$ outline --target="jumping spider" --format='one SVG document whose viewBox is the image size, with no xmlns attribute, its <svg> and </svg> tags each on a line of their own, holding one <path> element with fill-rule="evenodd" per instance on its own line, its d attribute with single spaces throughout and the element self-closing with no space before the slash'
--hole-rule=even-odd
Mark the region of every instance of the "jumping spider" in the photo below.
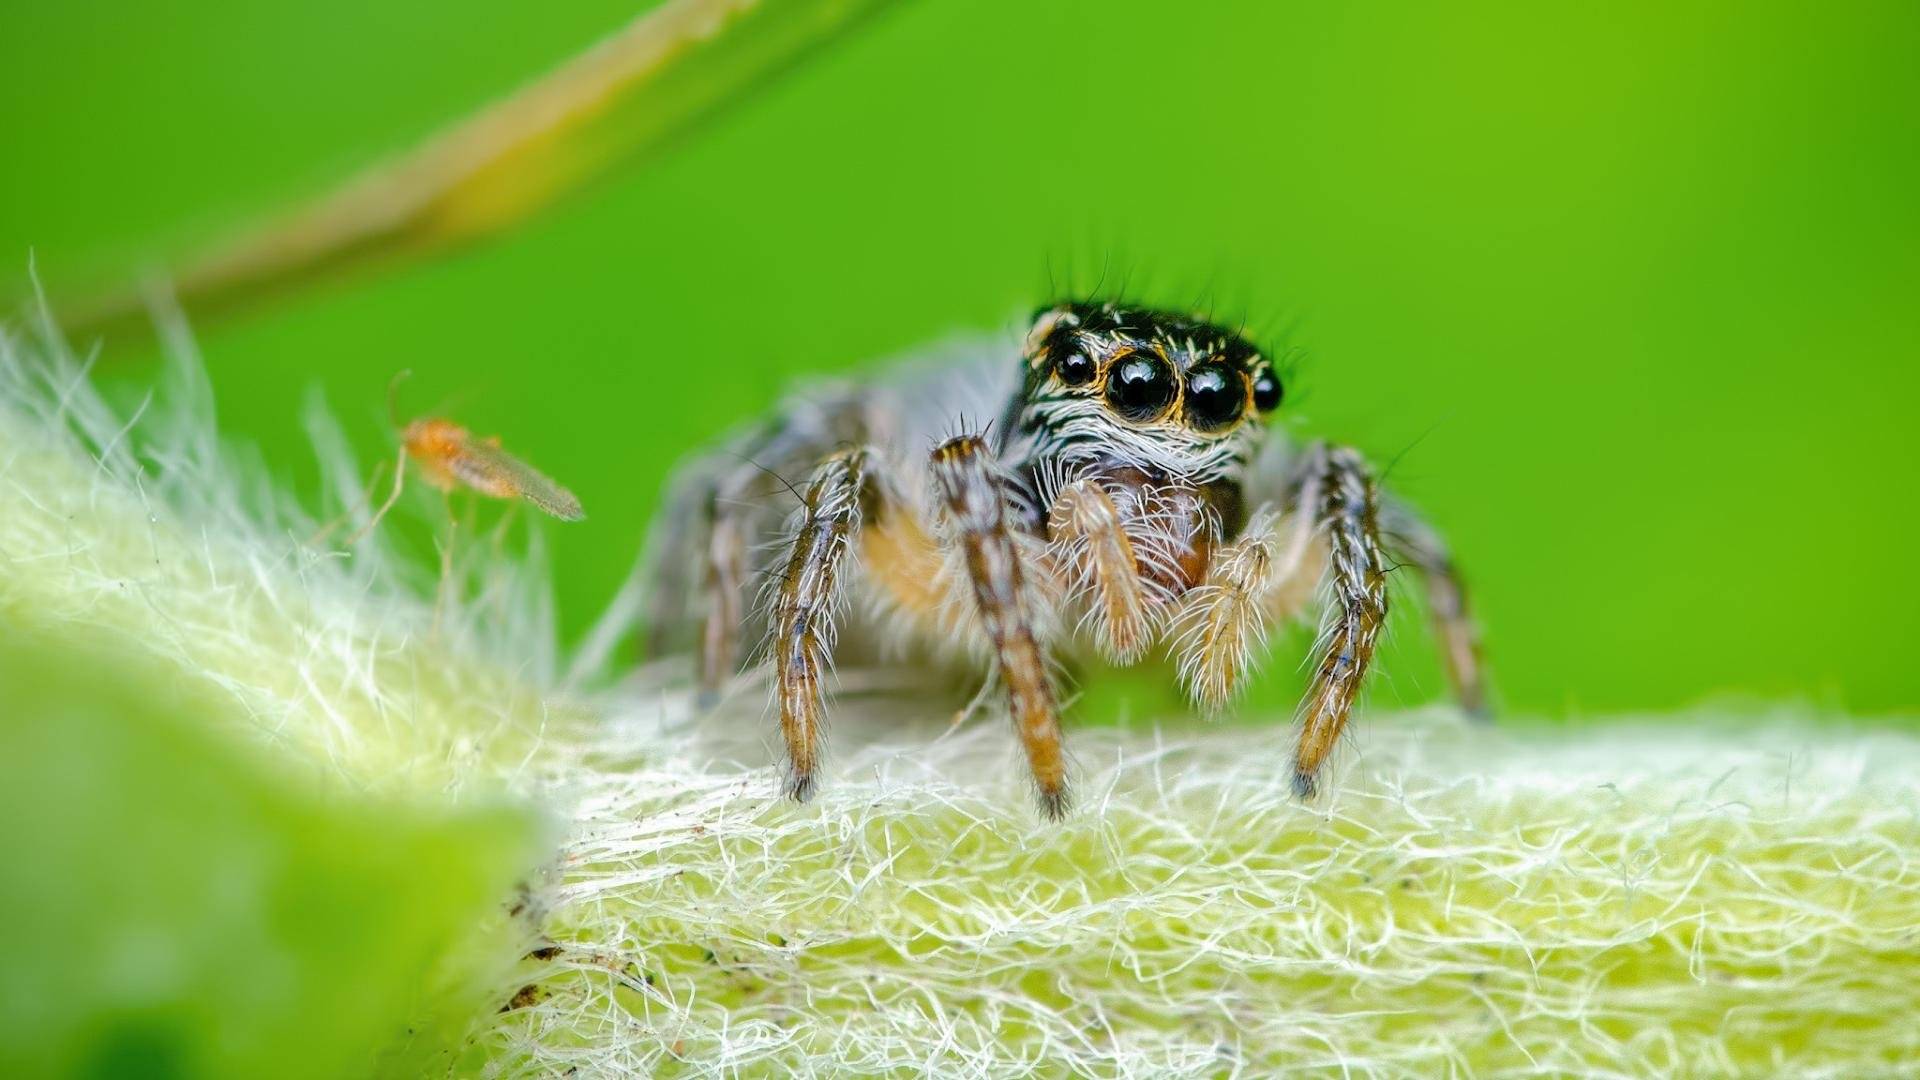
<svg viewBox="0 0 1920 1080">
<path fill-rule="evenodd" d="M 1194 317 L 1113 304 L 1069 303 L 1044 309 L 1032 323 L 1017 363 L 975 355 L 881 381 L 798 397 L 774 419 L 683 473 L 656 538 L 651 620 L 657 639 L 677 626 L 697 627 L 700 683 L 709 698 L 740 665 L 742 639 L 763 632 L 773 700 L 788 753 L 785 791 L 798 801 L 810 797 L 821 758 L 824 680 L 834 660 L 840 615 L 849 605 L 887 636 L 973 651 L 996 671 L 1047 816 L 1057 818 L 1067 809 L 1066 766 L 1049 652 L 1086 642 L 1114 663 L 1131 664 L 1158 650 L 1173 661 L 1186 694 L 1207 712 L 1226 707 L 1262 654 L 1269 625 L 1298 616 L 1321 594 L 1325 608 L 1293 762 L 1293 789 L 1306 798 L 1349 717 L 1387 614 L 1389 553 L 1422 572 L 1453 687 L 1468 711 L 1485 707 L 1476 637 L 1458 577 L 1438 535 L 1380 489 L 1357 451 L 1324 444 L 1262 446 L 1284 390 L 1272 362 L 1240 335 Z M 783 515 L 761 489 L 781 475 L 797 476 L 798 509 Z"/>
</svg>

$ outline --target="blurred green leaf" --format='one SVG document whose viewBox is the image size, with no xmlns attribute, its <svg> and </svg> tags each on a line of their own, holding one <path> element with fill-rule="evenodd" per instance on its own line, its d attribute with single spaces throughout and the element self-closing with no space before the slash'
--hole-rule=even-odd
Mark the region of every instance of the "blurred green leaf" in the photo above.
<svg viewBox="0 0 1920 1080">
<path fill-rule="evenodd" d="M 471 996 L 508 946 L 505 905 L 536 859 L 537 830 L 526 813 L 508 808 L 361 804 L 349 792 L 312 790 L 258 748 L 231 746 L 213 734 L 229 703 L 158 667 L 119 650 L 0 633 L 0 953 L 0 1071 L 6 1076 L 313 1077 L 368 1075 L 377 1065 L 408 1076 L 445 1054 L 483 1003 Z"/>
</svg>

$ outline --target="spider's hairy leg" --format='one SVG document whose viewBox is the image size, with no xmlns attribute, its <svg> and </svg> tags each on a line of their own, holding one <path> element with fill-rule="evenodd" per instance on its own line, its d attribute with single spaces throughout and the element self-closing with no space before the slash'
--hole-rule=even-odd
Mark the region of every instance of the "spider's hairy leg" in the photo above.
<svg viewBox="0 0 1920 1080">
<path fill-rule="evenodd" d="M 1100 650 L 1110 659 L 1121 664 L 1137 660 L 1151 642 L 1148 602 L 1132 543 L 1125 529 L 1125 522 L 1109 494 L 1093 478 L 1085 478 L 1064 487 L 1055 498 L 1049 516 L 1050 533 L 1066 547 L 1064 562 L 1091 593 L 1093 619 Z"/>
<path fill-rule="evenodd" d="M 1051 819 L 1063 818 L 1067 807 L 1066 764 L 1057 709 L 1028 594 L 1027 575 L 1006 516 L 1006 491 L 983 437 L 966 435 L 945 441 L 932 452 L 931 467 L 966 564 L 981 625 L 993 649 L 1001 678 L 1006 687 L 1012 716 L 1037 785 L 1043 812 Z"/>
<path fill-rule="evenodd" d="M 1276 507 L 1264 506 L 1252 515 L 1241 538 L 1215 552 L 1206 582 L 1185 595 L 1172 634 L 1179 650 L 1178 677 L 1197 706 L 1215 712 L 1231 701 L 1263 651 L 1269 625 L 1298 615 L 1312 597 L 1312 586 L 1324 571 L 1325 547 L 1316 534 L 1313 514 L 1282 515 Z M 1318 478 L 1314 478 L 1305 497 L 1318 501 Z"/>
<path fill-rule="evenodd" d="M 700 697 L 704 705 L 713 702 L 726 679 L 734 673 L 744 612 L 750 525 L 746 504 L 750 490 L 760 475 L 749 463 L 708 459 L 675 479 L 668 493 L 665 509 L 647 543 L 646 653 L 651 659 L 672 652 L 690 621 L 696 626 L 693 644 Z M 693 603 L 696 587 L 703 604 Z"/>
<path fill-rule="evenodd" d="M 1391 552 L 1416 568 L 1425 582 L 1430 615 L 1436 638 L 1440 645 L 1447 674 L 1461 708 L 1474 719 L 1490 719 L 1486 681 L 1478 627 L 1469 610 L 1464 585 L 1445 542 L 1435 530 L 1403 503 L 1388 497 L 1381 506 L 1381 529 Z"/>
<path fill-rule="evenodd" d="M 1317 776 L 1346 725 L 1372 659 L 1387 612 L 1386 563 L 1380 540 L 1377 485 L 1367 464 L 1355 450 L 1314 445 L 1307 454 L 1299 512 L 1314 514 L 1325 534 L 1329 557 L 1328 573 L 1333 596 L 1320 632 L 1314 678 L 1303 706 L 1301 726 L 1295 755 L 1293 785 L 1298 796 L 1309 799 L 1315 792 Z M 1317 490 L 1317 507 L 1304 501 Z"/>
<path fill-rule="evenodd" d="M 779 525 L 774 495 L 784 486 L 799 495 L 783 477 L 782 470 L 813 467 L 832 446 L 865 443 L 857 396 L 806 403 L 724 452 L 689 484 L 696 535 L 677 537 L 677 542 L 695 549 L 696 564 L 689 576 L 698 582 L 704 602 L 696 648 L 701 698 L 711 701 L 738 668 L 747 617 L 747 586 L 755 568 L 749 558 Z M 668 601 L 685 587 L 667 575 L 654 581 Z"/>
<path fill-rule="evenodd" d="M 871 475 L 878 456 L 864 448 L 834 454 L 818 467 L 803 489 L 801 504 L 790 529 L 778 576 L 771 583 L 769 642 L 774 701 L 788 753 L 787 796 L 804 802 L 812 793 L 820 755 L 823 709 L 822 681 L 831 664 L 836 635 L 834 620 L 844 592 L 846 558 L 860 529 L 863 511 L 878 490 Z"/>
<path fill-rule="evenodd" d="M 717 696 L 723 683 L 736 670 L 740 628 L 744 618 L 743 605 L 748 545 L 745 524 L 740 514 L 730 513 L 721 501 L 724 489 L 718 489 L 709 510 L 710 521 L 701 586 L 708 602 L 701 628 L 698 653 L 701 696 L 708 701 Z"/>
<path fill-rule="evenodd" d="M 642 619 L 646 628 L 645 655 L 652 660 L 673 651 L 677 636 L 688 623 L 691 606 L 691 583 L 702 579 L 703 558 L 696 566 L 694 559 L 700 535 L 709 518 L 718 480 L 710 461 L 703 461 L 673 478 L 654 529 L 646 542 L 644 575 L 647 585 Z"/>
</svg>

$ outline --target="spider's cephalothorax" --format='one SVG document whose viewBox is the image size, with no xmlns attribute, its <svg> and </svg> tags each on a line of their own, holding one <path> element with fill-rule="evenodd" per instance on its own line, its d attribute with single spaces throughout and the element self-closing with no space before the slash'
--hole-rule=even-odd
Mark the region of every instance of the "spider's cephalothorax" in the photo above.
<svg viewBox="0 0 1920 1080">
<path fill-rule="evenodd" d="M 815 785 L 822 739 L 823 687 L 845 612 L 942 648 L 981 656 L 1000 681 L 1047 814 L 1066 810 L 1066 770 L 1050 654 L 1083 642 L 1119 664 L 1166 654 L 1191 698 L 1208 711 L 1227 706 L 1264 650 L 1267 628 L 1327 598 L 1292 768 L 1295 790 L 1308 797 L 1349 716 L 1386 617 L 1388 549 L 1424 574 L 1448 669 L 1464 705 L 1484 708 L 1476 635 L 1457 576 L 1438 537 L 1402 506 L 1385 498 L 1357 452 L 1320 443 L 1262 453 L 1266 424 L 1284 397 L 1272 362 L 1238 334 L 1187 316 L 1112 304 L 1072 303 L 1045 308 L 1033 321 L 1018 356 L 978 350 L 883 381 L 798 397 L 772 421 L 686 471 L 656 536 L 652 623 L 657 643 L 683 625 L 696 625 L 702 686 L 715 693 L 738 666 L 742 641 L 763 634 L 775 706 L 789 752 L 788 793 L 804 800 Z M 797 510 L 779 514 L 764 479 L 804 472 Z M 1000 418 L 986 429 L 968 426 L 983 415 Z"/>
<path fill-rule="evenodd" d="M 1107 304 L 1071 304 L 1039 314 L 1025 340 L 1022 379 L 1004 417 L 997 454 L 1011 477 L 1017 520 L 1031 531 L 1062 531 L 1047 515 L 1076 483 L 1094 482 L 1133 523 L 1131 542 L 1148 590 L 1166 601 L 1200 583 L 1213 542 L 1244 525 L 1246 472 L 1265 435 L 1264 423 L 1282 400 L 1282 384 L 1271 363 L 1241 337 L 1202 321 L 1167 313 Z M 1117 650 L 1130 660 L 1138 641 Z"/>
</svg>

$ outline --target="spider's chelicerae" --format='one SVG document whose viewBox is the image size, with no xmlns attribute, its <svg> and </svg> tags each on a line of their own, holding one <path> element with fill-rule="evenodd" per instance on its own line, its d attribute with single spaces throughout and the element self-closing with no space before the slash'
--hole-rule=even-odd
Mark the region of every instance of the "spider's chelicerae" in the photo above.
<svg viewBox="0 0 1920 1080">
<path fill-rule="evenodd" d="M 1307 798 L 1354 707 L 1388 611 L 1387 573 L 1401 563 L 1421 571 L 1450 677 L 1466 708 L 1484 709 L 1476 636 L 1452 562 L 1435 532 L 1380 490 L 1368 465 L 1355 450 L 1319 443 L 1295 447 L 1266 435 L 1284 392 L 1271 360 L 1238 334 L 1192 317 L 1112 304 L 1069 302 L 1037 315 L 1017 357 L 973 355 L 795 399 L 769 422 L 684 471 L 657 537 L 651 620 L 657 637 L 683 625 L 695 630 L 702 688 L 714 693 L 749 654 L 768 666 L 774 707 L 788 752 L 787 794 L 804 801 L 814 788 L 823 745 L 824 690 L 844 614 L 938 650 L 970 650 L 996 673 L 1047 815 L 1067 809 L 1067 777 L 1052 652 L 1087 644 L 1121 665 L 1159 654 L 1170 659 L 1188 696 L 1207 712 L 1226 707 L 1261 658 L 1268 628 L 1321 602 L 1324 611 L 1292 764 L 1293 788 Z M 766 496 L 767 477 L 793 477 L 796 510 Z"/>
</svg>

